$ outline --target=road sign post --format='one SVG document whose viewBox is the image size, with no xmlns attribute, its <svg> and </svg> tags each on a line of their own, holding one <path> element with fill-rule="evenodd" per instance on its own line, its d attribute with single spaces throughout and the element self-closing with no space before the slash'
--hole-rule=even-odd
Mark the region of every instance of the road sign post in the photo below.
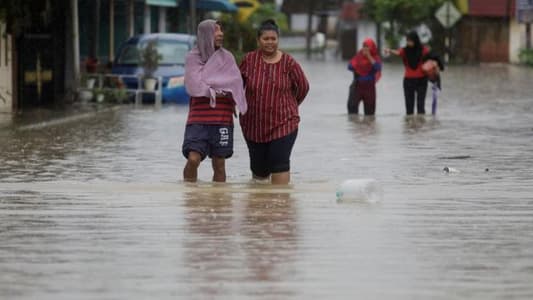
<svg viewBox="0 0 533 300">
<path fill-rule="evenodd" d="M 441 6 L 436 12 L 435 16 L 446 30 L 445 41 L 446 52 L 445 53 L 445 62 L 448 63 L 451 52 L 451 29 L 461 17 L 461 14 L 452 2 L 448 1 Z"/>
<path fill-rule="evenodd" d="M 519 23 L 525 24 L 526 40 L 526 49 L 531 49 L 532 45 L 531 44 L 531 23 L 533 23 L 533 1 L 529 0 L 516 0 L 516 17 Z"/>
</svg>

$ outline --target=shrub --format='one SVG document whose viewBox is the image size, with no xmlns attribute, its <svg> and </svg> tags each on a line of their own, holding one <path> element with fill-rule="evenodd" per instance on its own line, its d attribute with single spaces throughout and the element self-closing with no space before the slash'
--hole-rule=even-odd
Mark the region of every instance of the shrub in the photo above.
<svg viewBox="0 0 533 300">
<path fill-rule="evenodd" d="M 159 62 L 162 58 L 162 55 L 158 53 L 157 46 L 157 41 L 153 40 L 147 43 L 145 47 L 141 50 L 140 55 L 140 63 L 144 71 L 144 76 L 149 78 L 153 76 L 153 74 L 158 68 Z"/>
<path fill-rule="evenodd" d="M 253 51 L 257 47 L 256 36 L 257 29 L 258 29 L 261 22 L 267 19 L 274 19 L 277 23 L 282 33 L 287 32 L 288 30 L 288 26 L 287 17 L 282 13 L 276 10 L 275 5 L 270 3 L 265 3 L 260 6 L 245 22 L 239 23 L 236 17 L 230 14 L 225 14 L 220 18 L 224 31 L 224 47 L 234 54 L 239 63 L 245 52 Z"/>
<path fill-rule="evenodd" d="M 533 66 L 533 49 L 521 49 L 519 56 L 520 61 L 525 64 L 531 66 Z"/>
</svg>

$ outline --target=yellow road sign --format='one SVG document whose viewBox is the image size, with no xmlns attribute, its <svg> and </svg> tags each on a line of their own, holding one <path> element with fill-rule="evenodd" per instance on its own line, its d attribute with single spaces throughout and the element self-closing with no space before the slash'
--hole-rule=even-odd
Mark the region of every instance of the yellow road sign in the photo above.
<svg viewBox="0 0 533 300">
<path fill-rule="evenodd" d="M 241 23 L 246 21 L 260 6 L 261 5 L 259 1 L 255 0 L 231 0 L 231 2 L 235 4 L 238 8 L 237 15 L 237 20 Z"/>
</svg>

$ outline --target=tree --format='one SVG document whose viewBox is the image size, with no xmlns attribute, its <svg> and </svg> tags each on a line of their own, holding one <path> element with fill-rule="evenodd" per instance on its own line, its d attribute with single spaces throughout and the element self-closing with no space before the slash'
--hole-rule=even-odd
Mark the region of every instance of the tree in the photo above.
<svg viewBox="0 0 533 300">
<path fill-rule="evenodd" d="M 364 10 L 367 15 L 377 23 L 386 24 L 385 31 L 385 37 L 390 47 L 394 47 L 398 46 L 398 33 L 404 33 L 408 30 L 422 23 L 433 19 L 433 14 L 440 5 L 448 0 L 367 0 L 365 4 Z"/>
<path fill-rule="evenodd" d="M 234 15 L 228 14 L 223 14 L 220 20 L 222 22 L 224 31 L 224 46 L 234 54 L 238 62 L 246 52 L 254 50 L 257 46 L 257 30 L 262 22 L 267 19 L 274 19 L 282 32 L 288 32 L 288 24 L 286 15 L 276 10 L 275 4 L 266 3 L 262 5 L 244 22 L 238 22 Z"/>
<path fill-rule="evenodd" d="M 2 0 L 0 3 L 0 21 L 5 21 L 7 28 L 7 32 L 12 34 L 20 31 L 22 27 L 26 26 L 32 22 L 32 17 L 40 12 L 44 9 L 46 5 L 46 1 L 38 0 Z"/>
</svg>

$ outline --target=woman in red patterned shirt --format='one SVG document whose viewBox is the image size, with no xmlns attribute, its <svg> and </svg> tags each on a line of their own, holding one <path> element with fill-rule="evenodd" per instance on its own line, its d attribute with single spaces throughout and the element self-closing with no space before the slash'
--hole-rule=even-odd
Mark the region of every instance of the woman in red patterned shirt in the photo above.
<svg viewBox="0 0 533 300">
<path fill-rule="evenodd" d="M 258 50 L 249 53 L 244 57 L 240 67 L 244 80 L 248 110 L 246 114 L 240 117 L 240 122 L 249 150 L 251 171 L 255 179 L 271 179 L 272 184 L 288 184 L 290 180 L 290 156 L 297 134 L 300 119 L 298 109 L 308 92 L 309 84 L 299 64 L 288 54 L 281 52 L 278 48 L 279 28 L 273 20 L 267 20 L 261 24 L 257 34 Z"/>
</svg>

